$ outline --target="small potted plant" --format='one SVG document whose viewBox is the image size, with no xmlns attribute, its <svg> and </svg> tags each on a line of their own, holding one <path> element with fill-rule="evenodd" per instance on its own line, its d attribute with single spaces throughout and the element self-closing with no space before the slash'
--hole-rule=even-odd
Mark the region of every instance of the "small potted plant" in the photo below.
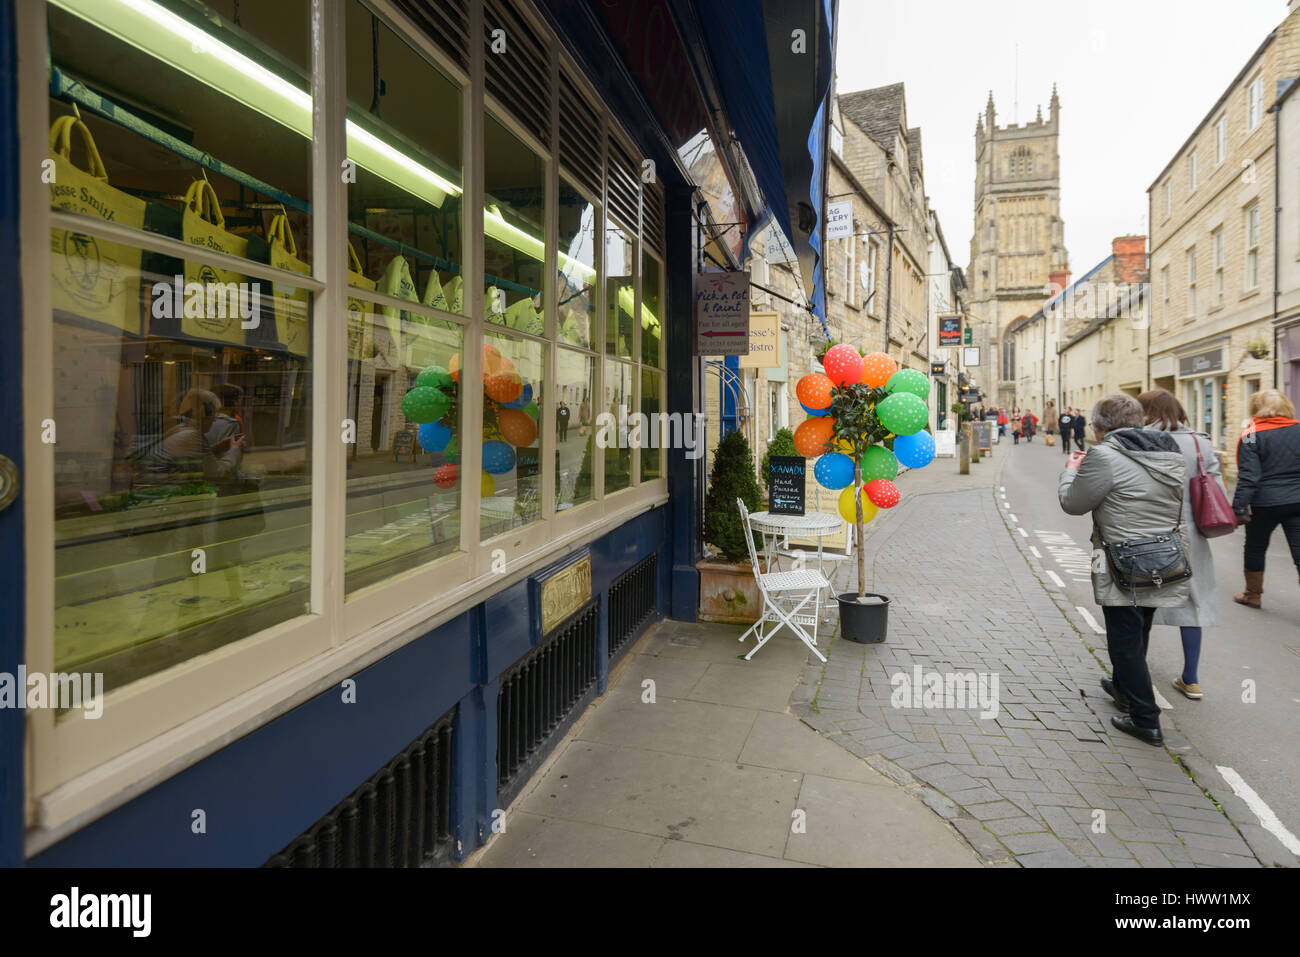
<svg viewBox="0 0 1300 957">
<path fill-rule="evenodd" d="M 750 561 L 745 526 L 735 503 L 740 498 L 751 512 L 760 510 L 760 494 L 752 463 L 753 459 L 751 449 L 742 432 L 734 430 L 721 439 L 716 451 L 704 508 L 704 540 L 717 553 L 696 564 L 700 575 L 700 618 L 704 620 L 743 623 L 756 621 L 762 604 Z"/>
<path fill-rule="evenodd" d="M 770 460 L 772 456 L 794 456 L 798 454 L 793 441 L 793 432 L 788 428 L 780 428 L 770 441 L 761 461 L 760 472 L 764 486 L 770 497 Z"/>
<path fill-rule="evenodd" d="M 1250 355 L 1257 359 L 1266 359 L 1270 354 L 1270 347 L 1268 341 L 1261 338 L 1252 340 L 1247 345 L 1247 350 Z"/>
</svg>

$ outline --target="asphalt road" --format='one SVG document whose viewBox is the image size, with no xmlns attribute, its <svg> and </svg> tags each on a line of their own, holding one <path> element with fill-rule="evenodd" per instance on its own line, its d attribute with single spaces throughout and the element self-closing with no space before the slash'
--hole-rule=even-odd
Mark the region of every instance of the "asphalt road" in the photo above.
<svg viewBox="0 0 1300 957">
<path fill-rule="evenodd" d="M 1234 770 L 1274 813 L 1290 834 L 1300 836 L 1300 641 L 1300 583 L 1280 529 L 1274 533 L 1268 553 L 1262 610 L 1235 605 L 1231 595 L 1245 587 L 1242 576 L 1243 532 L 1211 540 L 1220 602 L 1218 626 L 1205 629 L 1199 671 L 1204 698 L 1196 702 L 1185 698 L 1170 684 L 1181 672 L 1183 660 L 1178 628 L 1155 626 L 1148 658 L 1156 691 L 1173 710 L 1178 727 L 1213 765 Z M 1046 578 L 1067 595 L 1076 623 L 1086 635 L 1102 622 L 1102 614 L 1093 600 L 1089 575 L 1091 518 L 1066 515 L 1059 506 L 1056 487 L 1066 459 L 1059 446 L 1047 448 L 1040 438 L 1007 447 L 996 495 L 1039 555 Z M 1248 681 L 1254 682 L 1254 703 L 1244 703 Z M 1092 646 L 1104 655 L 1104 636 Z"/>
</svg>

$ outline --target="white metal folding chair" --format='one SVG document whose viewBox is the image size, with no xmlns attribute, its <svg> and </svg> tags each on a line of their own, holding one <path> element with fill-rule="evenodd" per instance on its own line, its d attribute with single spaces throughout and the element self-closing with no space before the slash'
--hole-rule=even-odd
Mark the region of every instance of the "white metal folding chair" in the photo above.
<svg viewBox="0 0 1300 957">
<path fill-rule="evenodd" d="M 748 511 L 743 501 L 738 498 L 737 503 L 744 525 L 751 563 L 763 604 L 758 620 L 738 640 L 743 643 L 751 633 L 756 633 L 758 641 L 745 657 L 747 661 L 784 626 L 789 627 L 804 644 L 823 662 L 827 660 L 817 647 L 816 637 L 820 614 L 820 600 L 822 589 L 829 589 L 829 583 L 820 572 L 808 570 L 762 573 L 758 558 Z M 814 608 L 811 613 L 802 611 L 809 602 L 813 602 Z M 809 635 L 803 625 L 813 625 L 813 634 Z M 770 622 L 776 624 L 769 632 L 764 626 Z"/>
</svg>

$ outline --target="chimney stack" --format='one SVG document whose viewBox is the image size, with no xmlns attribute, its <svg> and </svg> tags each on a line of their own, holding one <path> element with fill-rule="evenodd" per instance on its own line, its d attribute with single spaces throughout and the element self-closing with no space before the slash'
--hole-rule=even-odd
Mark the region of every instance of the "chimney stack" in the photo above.
<svg viewBox="0 0 1300 957">
<path fill-rule="evenodd" d="M 1070 281 L 1070 272 L 1068 268 L 1061 268 L 1050 272 L 1049 277 L 1049 281 L 1052 287 L 1058 291 L 1061 291 L 1069 287 Z"/>
<path fill-rule="evenodd" d="M 1130 235 L 1113 238 L 1112 251 L 1114 259 L 1115 282 L 1124 284 L 1145 282 L 1148 277 L 1148 270 L 1146 252 L 1146 237 L 1142 235 Z"/>
</svg>

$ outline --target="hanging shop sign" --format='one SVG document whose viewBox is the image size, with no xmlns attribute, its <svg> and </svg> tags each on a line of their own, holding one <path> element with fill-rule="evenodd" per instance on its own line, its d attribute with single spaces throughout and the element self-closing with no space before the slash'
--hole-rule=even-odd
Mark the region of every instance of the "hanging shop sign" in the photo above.
<svg viewBox="0 0 1300 957">
<path fill-rule="evenodd" d="M 767 230 L 765 245 L 765 258 L 768 263 L 792 263 L 797 261 L 793 248 L 779 227 L 774 225 Z"/>
<path fill-rule="evenodd" d="M 930 373 L 931 377 L 941 377 L 946 375 L 946 362 L 939 361 L 930 363 Z"/>
<path fill-rule="evenodd" d="M 963 365 L 967 367 L 980 366 L 980 347 L 969 346 L 963 348 Z"/>
<path fill-rule="evenodd" d="M 850 238 L 852 234 L 852 218 L 853 208 L 851 199 L 827 204 L 826 239 Z"/>
<path fill-rule="evenodd" d="M 750 276 L 749 271 L 704 273 L 699 276 L 695 297 L 695 311 L 696 333 L 695 354 L 714 356 L 745 356 L 749 350 L 749 300 Z"/>
<path fill-rule="evenodd" d="M 962 336 L 962 318 L 960 314 L 938 315 L 938 340 L 940 345 L 960 345 Z"/>
<path fill-rule="evenodd" d="M 751 311 L 749 315 L 749 353 L 739 359 L 740 368 L 775 369 L 781 367 L 780 354 L 780 318 L 777 312 L 757 312 Z"/>
</svg>

